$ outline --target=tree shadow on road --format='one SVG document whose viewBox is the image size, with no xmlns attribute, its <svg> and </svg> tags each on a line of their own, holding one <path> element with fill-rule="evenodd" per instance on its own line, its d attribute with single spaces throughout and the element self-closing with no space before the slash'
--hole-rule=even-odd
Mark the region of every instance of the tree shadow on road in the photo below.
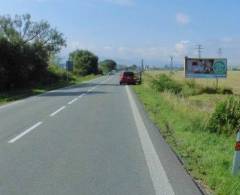
<svg viewBox="0 0 240 195">
<path fill-rule="evenodd" d="M 39 96 L 45 97 L 49 97 L 64 96 L 79 96 L 83 94 L 90 95 L 96 95 L 103 94 L 107 94 L 107 92 L 101 91 L 90 91 L 92 92 L 84 91 L 79 92 L 65 91 L 52 91 L 54 92 L 49 92 L 41 95 Z"/>
</svg>

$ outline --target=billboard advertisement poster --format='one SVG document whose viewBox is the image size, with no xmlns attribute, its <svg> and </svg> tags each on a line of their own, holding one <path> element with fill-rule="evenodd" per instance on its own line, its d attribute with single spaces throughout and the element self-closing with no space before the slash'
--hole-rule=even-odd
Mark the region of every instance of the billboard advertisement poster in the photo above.
<svg viewBox="0 0 240 195">
<path fill-rule="evenodd" d="M 185 77 L 188 78 L 226 78 L 227 76 L 227 59 L 223 58 L 190 58 L 186 57 L 185 60 Z"/>
</svg>

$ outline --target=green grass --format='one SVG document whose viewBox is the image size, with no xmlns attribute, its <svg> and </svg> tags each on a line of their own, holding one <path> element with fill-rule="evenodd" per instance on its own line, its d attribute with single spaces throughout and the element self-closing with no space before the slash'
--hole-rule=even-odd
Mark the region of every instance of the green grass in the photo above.
<svg viewBox="0 0 240 195">
<path fill-rule="evenodd" d="M 221 100 L 227 97 L 223 95 L 215 95 L 203 94 L 199 96 L 192 96 L 188 98 L 180 97 L 174 95 L 168 92 L 159 93 L 153 90 L 150 86 L 150 82 L 151 78 L 145 74 L 144 77 L 144 85 L 134 86 L 135 91 L 144 105 L 150 117 L 160 129 L 161 133 L 167 141 L 184 161 L 186 169 L 190 172 L 193 177 L 197 180 L 211 192 L 221 195 L 235 195 L 240 194 L 240 177 L 233 177 L 231 174 L 232 158 L 233 158 L 235 138 L 234 136 L 229 137 L 224 135 L 219 135 L 203 130 L 216 103 L 216 96 Z"/>
<path fill-rule="evenodd" d="M 240 95 L 240 84 L 239 86 L 240 80 L 240 71 L 228 71 L 228 74 L 227 79 L 219 79 L 219 87 L 224 87 L 231 88 L 233 89 L 234 93 Z M 205 86 L 215 87 L 216 85 L 216 80 L 214 79 L 194 79 L 196 82 L 197 83 L 202 85 Z M 174 78 L 179 81 L 181 81 L 185 80 L 184 71 L 176 71 L 178 72 L 174 72 Z M 149 73 L 153 76 L 158 74 L 160 73 L 164 73 L 168 74 L 170 72 L 168 71 L 150 71 Z"/>
<path fill-rule="evenodd" d="M 79 84 L 84 81 L 93 79 L 99 76 L 100 75 L 87 75 L 89 76 L 77 77 L 75 76 L 74 80 L 70 81 L 63 81 L 63 80 L 53 84 L 49 85 L 41 86 L 37 86 L 33 88 L 22 89 L 0 92 L 0 105 L 8 103 L 14 101 L 22 99 L 33 95 L 37 95 L 48 91 L 51 90 L 68 86 L 70 85 Z"/>
</svg>

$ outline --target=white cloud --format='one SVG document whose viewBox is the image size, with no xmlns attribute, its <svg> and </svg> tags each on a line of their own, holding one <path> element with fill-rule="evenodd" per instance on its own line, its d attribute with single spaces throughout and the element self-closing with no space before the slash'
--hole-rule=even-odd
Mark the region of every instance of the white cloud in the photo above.
<svg viewBox="0 0 240 195">
<path fill-rule="evenodd" d="M 229 37 L 225 37 L 220 40 L 225 43 L 229 43 L 233 42 L 233 38 Z"/>
<path fill-rule="evenodd" d="M 176 14 L 176 20 L 178 24 L 185 25 L 189 23 L 190 21 L 190 19 L 188 15 L 184 13 L 180 13 L 180 12 Z"/>
<path fill-rule="evenodd" d="M 183 40 L 175 44 L 175 55 L 178 57 L 183 57 L 188 55 L 189 53 L 189 45 L 190 41 L 187 40 Z"/>
<path fill-rule="evenodd" d="M 103 49 L 109 51 L 113 50 L 113 47 L 111 46 L 104 46 Z"/>
</svg>

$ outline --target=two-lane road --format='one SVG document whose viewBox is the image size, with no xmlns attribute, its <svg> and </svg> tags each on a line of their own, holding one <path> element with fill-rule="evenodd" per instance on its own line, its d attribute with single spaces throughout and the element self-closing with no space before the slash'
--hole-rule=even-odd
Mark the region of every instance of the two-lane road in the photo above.
<svg viewBox="0 0 240 195">
<path fill-rule="evenodd" d="M 190 177 L 185 171 L 169 147 L 164 141 L 158 131 L 147 118 L 131 90 L 130 87 L 118 85 L 118 76 L 109 76 L 99 78 L 83 84 L 49 92 L 45 94 L 29 98 L 0 108 L 0 194 L 7 195 L 133 195 L 175 194 L 180 195 L 197 195 L 201 193 Z"/>
</svg>

